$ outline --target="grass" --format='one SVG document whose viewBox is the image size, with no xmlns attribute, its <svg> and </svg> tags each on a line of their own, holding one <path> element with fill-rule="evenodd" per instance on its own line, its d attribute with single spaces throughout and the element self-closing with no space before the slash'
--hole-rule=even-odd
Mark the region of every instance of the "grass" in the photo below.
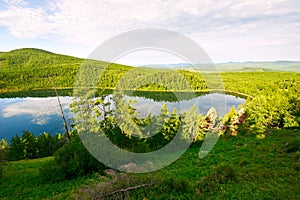
<svg viewBox="0 0 300 200">
<path fill-rule="evenodd" d="M 137 189 L 126 193 L 126 199 L 141 199 L 145 198 L 150 199 L 300 199 L 300 153 L 300 129 L 296 129 L 274 130 L 271 135 L 263 139 L 258 139 L 254 136 L 238 136 L 230 139 L 220 138 L 213 150 L 203 159 L 198 158 L 199 145 L 193 144 L 181 158 L 167 167 L 153 173 L 143 174 L 130 174 L 123 180 L 121 179 L 117 182 L 112 182 L 114 190 L 120 189 L 118 185 L 123 188 L 126 186 L 125 182 L 133 186 L 142 182 L 157 182 L 153 186 Z M 72 180 L 59 183 L 46 183 L 40 178 L 38 170 L 44 162 L 53 158 L 44 158 L 46 159 L 29 160 L 7 163 L 5 167 L 5 173 L 3 182 L 0 186 L 0 199 L 58 199 L 83 198 L 87 199 L 94 198 L 99 198 L 99 194 L 90 191 L 99 191 L 99 185 L 102 179 L 95 175 L 87 176 Z M 293 145 L 292 148 L 286 147 L 287 143 Z"/>
<path fill-rule="evenodd" d="M 53 159 L 53 157 L 46 158 L 31 160 L 25 160 L 13 162 L 6 163 L 4 167 L 4 175 L 2 183 L 0 185 L 0 199 L 68 199 L 73 192 L 82 185 L 87 184 L 92 180 L 96 180 L 98 179 L 96 175 L 82 177 L 75 179 L 58 183 L 50 183 L 44 182 L 39 173 L 39 169 L 43 164 L 49 160 Z"/>
</svg>

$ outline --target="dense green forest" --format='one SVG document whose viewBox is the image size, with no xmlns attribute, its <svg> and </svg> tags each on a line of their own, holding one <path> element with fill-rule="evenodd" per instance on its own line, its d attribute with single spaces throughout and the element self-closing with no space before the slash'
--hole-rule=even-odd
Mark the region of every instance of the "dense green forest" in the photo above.
<svg viewBox="0 0 300 200">
<path fill-rule="evenodd" d="M 89 96 L 87 100 L 78 99 L 71 104 L 71 110 L 78 115 L 74 119 L 74 130 L 70 139 L 63 135 L 51 136 L 45 133 L 35 137 L 27 131 L 21 136 L 16 135 L 11 141 L 0 141 L 0 177 L 5 181 L 0 190 L 21 197 L 28 198 L 31 194 L 36 197 L 50 197 L 46 192 L 25 194 L 6 187 L 5 179 L 11 184 L 13 178 L 21 182 L 8 167 L 16 168 L 16 173 L 20 173 L 17 168 L 22 165 L 27 166 L 22 162 L 10 162 L 16 160 L 54 156 L 43 160 L 28 163 L 39 166 L 32 172 L 27 172 L 38 179 L 29 183 L 48 187 L 52 184 L 65 184 L 58 193 L 74 190 L 74 195 L 83 195 L 87 198 L 101 198 L 106 195 L 113 198 L 120 192 L 111 193 L 125 188 L 143 185 L 152 186 L 126 192 L 128 199 L 156 198 L 159 190 L 161 200 L 167 198 L 173 199 L 222 198 L 242 198 L 245 191 L 250 192 L 249 199 L 274 197 L 271 191 L 276 190 L 279 198 L 296 198 L 300 193 L 292 188 L 298 184 L 293 177 L 299 178 L 299 151 L 300 141 L 299 137 L 300 115 L 300 73 L 292 72 L 244 72 L 198 73 L 193 71 L 141 68 L 137 68 L 91 60 L 85 61 L 81 59 L 52 53 L 36 49 L 21 49 L 0 53 L 0 92 L 2 97 L 29 95 L 51 95 L 51 88 L 61 89 L 60 92 L 72 94 L 72 87 L 81 85 L 75 81 L 82 63 L 91 69 L 85 74 L 80 74 L 79 79 L 102 70 L 103 74 L 97 83 L 98 97 Z M 79 138 L 84 118 L 97 133 L 100 127 L 103 132 L 99 136 L 104 136 L 121 149 L 141 153 L 150 152 L 161 148 L 170 143 L 179 130 L 183 130 L 179 142 L 183 143 L 192 140 L 192 146 L 185 155 L 169 167 L 158 172 L 139 176 L 126 176 L 116 171 L 107 173 L 107 167 L 100 163 L 87 151 Z M 189 111 L 178 114 L 176 110 L 168 110 L 165 104 L 158 115 L 139 118 L 133 102 L 126 105 L 118 93 L 115 98 L 119 98 L 118 106 L 122 110 L 114 109 L 110 103 L 103 100 L 116 86 L 129 91 L 136 89 L 133 95 L 151 98 L 177 100 L 172 91 L 186 92 L 186 88 L 190 87 L 197 92 L 224 92 L 242 96 L 248 100 L 238 108 L 233 108 L 223 117 L 218 116 L 215 109 L 211 108 L 206 115 L 198 114 L 196 106 Z M 221 136 L 221 140 L 206 160 L 200 160 L 197 156 L 197 151 L 206 135 L 211 132 Z M 146 129 L 151 123 L 163 125 L 154 133 L 150 133 L 154 128 Z M 79 187 L 86 183 L 81 177 L 95 180 L 87 188 Z M 189 136 L 190 129 L 197 127 L 195 134 Z M 105 172 L 110 176 L 110 181 L 102 177 Z M 106 185 L 99 184 L 99 178 L 105 180 Z M 0 192 L 0 198 L 6 198 L 5 194 Z M 3 167 L 2 161 L 10 161 Z M 74 180 L 74 188 L 69 184 Z M 140 137 L 133 137 L 134 132 Z M 257 196 L 249 191 L 257 192 Z M 124 116 L 132 120 L 127 121 Z M 165 172 L 169 177 L 163 176 Z M 107 65 L 107 70 L 102 69 Z"/>
<path fill-rule="evenodd" d="M 78 58 L 51 53 L 43 50 L 33 49 L 21 49 L 8 52 L 4 52 L 0 53 L 0 93 L 9 97 L 9 93 L 19 91 L 27 91 L 41 89 L 50 89 L 54 87 L 59 88 L 70 88 L 74 87 L 74 82 L 77 76 L 78 71 L 84 60 Z M 221 79 L 224 83 L 226 91 L 227 90 L 243 93 L 254 96 L 260 93 L 267 93 L 279 89 L 283 90 L 292 89 L 299 94 L 299 87 L 300 73 L 290 72 L 220 72 Z M 114 88 L 122 76 L 131 70 L 130 81 L 136 81 L 136 83 L 131 83 L 132 87 L 136 84 L 140 90 L 153 91 L 164 91 L 168 90 L 167 85 L 157 84 L 157 81 L 164 80 L 170 84 L 177 85 L 183 87 L 178 89 L 184 89 L 185 85 L 177 83 L 178 75 L 170 70 L 163 69 L 135 68 L 135 70 L 131 67 L 122 65 L 105 63 L 105 62 L 96 61 L 92 62 L 95 67 L 100 68 L 104 66 L 108 66 L 101 79 L 98 86 L 102 88 Z M 191 87 L 196 91 L 207 91 L 208 87 L 202 74 L 183 70 L 178 70 L 179 73 L 183 75 Z M 218 75 L 210 72 L 209 75 L 205 74 L 204 77 L 217 77 Z M 149 82 L 147 84 L 140 86 L 140 81 Z M 216 85 L 216 89 L 221 88 Z M 137 77 L 141 77 L 139 80 Z M 208 89 L 214 89 L 211 87 Z"/>
</svg>

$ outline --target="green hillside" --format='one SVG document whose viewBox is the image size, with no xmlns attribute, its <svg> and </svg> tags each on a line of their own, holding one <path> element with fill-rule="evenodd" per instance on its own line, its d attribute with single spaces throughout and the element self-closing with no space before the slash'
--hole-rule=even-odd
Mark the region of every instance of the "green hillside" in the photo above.
<svg viewBox="0 0 300 200">
<path fill-rule="evenodd" d="M 80 65 L 83 60 L 78 58 L 56 54 L 42 50 L 36 49 L 19 49 L 4 53 L 0 53 L 0 91 L 5 92 L 5 91 L 26 90 L 30 90 L 36 88 L 42 88 L 49 87 L 51 88 L 52 84 L 49 76 L 55 83 L 67 86 L 71 86 L 74 80 L 74 77 Z"/>
<path fill-rule="evenodd" d="M 75 78 L 82 63 L 83 63 L 84 59 L 63 55 L 52 53 L 44 50 L 29 48 L 19 49 L 8 52 L 2 52 L 0 55 L 0 93 L 18 91 L 26 91 L 35 89 L 49 89 L 54 87 L 65 88 L 73 87 Z M 108 73 L 112 75 L 117 74 L 122 74 L 130 68 L 130 67 L 114 64 L 110 64 Z M 107 63 L 98 61 L 94 62 L 100 67 Z"/>
</svg>

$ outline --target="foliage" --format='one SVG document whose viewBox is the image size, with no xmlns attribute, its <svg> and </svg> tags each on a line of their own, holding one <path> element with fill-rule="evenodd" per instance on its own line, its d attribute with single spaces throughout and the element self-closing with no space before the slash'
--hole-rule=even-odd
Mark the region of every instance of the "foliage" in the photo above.
<svg viewBox="0 0 300 200">
<path fill-rule="evenodd" d="M 37 154 L 37 146 L 36 139 L 33 134 L 27 131 L 24 131 L 22 136 L 21 143 L 22 141 L 23 153 L 23 157 L 26 158 L 32 159 L 37 157 L 36 152 Z"/>
<path fill-rule="evenodd" d="M 21 91 L 37 89 L 47 89 L 55 87 L 73 87 L 78 70 L 84 60 L 83 59 L 56 54 L 38 49 L 28 49 L 19 49 L 3 53 L 0 54 L 0 92 L 17 91 Z M 130 69 L 130 67 L 112 64 L 107 68 L 107 74 L 101 79 L 107 83 L 107 87 L 111 87 L 116 83 L 115 81 L 119 79 L 125 71 Z M 93 63 L 100 67 L 107 63 L 98 61 Z M 109 82 L 116 78 L 113 82 Z"/>
<path fill-rule="evenodd" d="M 25 159 L 32 159 L 45 157 L 50 156 L 52 156 L 55 151 L 61 147 L 62 147 L 66 140 L 66 139 L 61 136 L 61 134 L 57 134 L 54 136 L 52 136 L 46 133 L 40 134 L 40 135 L 36 137 L 31 133 L 27 131 L 23 131 L 23 133 L 22 137 L 19 137 L 17 133 L 16 136 L 13 136 L 10 142 L 10 146 L 9 144 L 6 149 L 7 153 L 7 159 L 13 161 Z"/>
<path fill-rule="evenodd" d="M 295 119 L 299 126 L 300 126 L 300 95 L 298 92 L 298 97 L 296 96 L 293 98 L 291 98 L 290 103 L 292 105 L 291 112 L 292 115 L 295 116 Z"/>
<path fill-rule="evenodd" d="M 0 54 L 0 81 L 1 79 L 0 90 L 3 92 L 28 90 L 41 88 L 48 89 L 54 86 L 60 88 L 73 87 L 78 70 L 84 60 L 82 59 L 52 53 L 36 49 L 21 49 Z M 150 91 L 171 91 L 169 85 L 162 85 L 157 83 L 165 82 L 170 85 L 174 85 L 183 88 L 176 88 L 180 90 L 187 88 L 180 82 L 180 73 L 195 91 L 207 91 L 208 88 L 206 82 L 207 80 L 211 80 L 219 74 L 215 73 L 196 73 L 192 71 L 180 70 L 174 72 L 174 70 L 159 69 L 139 68 L 132 70 L 132 67 L 115 64 L 110 64 L 101 78 L 99 85 L 103 88 L 114 88 L 120 79 L 131 69 L 130 77 L 123 82 L 135 89 Z M 299 93 L 299 73 L 287 72 L 221 72 L 220 74 L 225 86 L 226 90 L 230 91 L 237 92 L 251 96 L 255 96 L 259 94 L 271 92 L 275 90 L 287 90 L 296 94 Z M 89 61 L 88 65 L 98 68 L 108 63 L 97 61 Z M 210 89 L 219 89 L 219 83 L 209 85 L 215 87 Z M 139 85 L 144 82 L 150 84 Z M 131 81 L 128 83 L 125 81 Z"/>
<path fill-rule="evenodd" d="M 24 158 L 24 146 L 22 142 L 22 138 L 19 137 L 17 133 L 16 136 L 13 136 L 10 143 L 11 143 L 10 146 L 8 156 L 9 160 L 16 161 L 16 160 L 20 160 Z"/>
<path fill-rule="evenodd" d="M 289 102 L 288 98 L 279 93 L 275 94 L 265 95 L 260 95 L 256 97 L 247 104 L 246 103 L 247 121 L 249 125 L 250 129 L 259 131 L 260 132 L 265 132 L 273 127 L 283 128 L 284 127 L 295 126 L 296 124 L 295 119 L 294 121 L 294 116 L 292 116 L 290 111 L 292 106 Z"/>
<path fill-rule="evenodd" d="M 81 176 L 95 172 L 101 172 L 106 167 L 97 160 L 97 159 L 92 156 L 84 146 L 80 140 L 79 136 L 73 135 L 72 140 L 67 143 L 61 148 L 55 152 L 54 156 L 54 160 L 49 161 L 43 165 L 40 171 L 42 176 L 44 180 L 56 182 Z"/>
<path fill-rule="evenodd" d="M 0 162 L 3 161 L 9 160 L 8 159 L 9 145 L 7 141 L 5 139 L 1 139 L 0 144 Z"/>
</svg>

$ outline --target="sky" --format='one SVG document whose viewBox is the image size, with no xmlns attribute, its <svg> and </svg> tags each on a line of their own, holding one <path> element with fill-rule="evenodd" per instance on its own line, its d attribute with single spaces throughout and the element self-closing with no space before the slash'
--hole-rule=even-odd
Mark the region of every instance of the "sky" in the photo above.
<svg viewBox="0 0 300 200">
<path fill-rule="evenodd" d="M 127 31 L 143 28 L 162 28 L 177 32 L 191 39 L 203 48 L 214 63 L 251 61 L 300 60 L 300 1 L 296 0 L 237 0 L 233 1 L 221 0 L 212 0 L 208 1 L 200 0 L 140 0 L 136 1 L 126 0 L 1 0 L 0 5 L 0 51 L 8 51 L 19 48 L 39 48 L 58 53 L 85 58 L 97 47 L 114 36 Z M 133 65 L 177 63 L 184 62 L 179 57 L 162 52 L 156 52 L 147 50 L 133 53 L 121 58 L 116 62 Z"/>
</svg>

